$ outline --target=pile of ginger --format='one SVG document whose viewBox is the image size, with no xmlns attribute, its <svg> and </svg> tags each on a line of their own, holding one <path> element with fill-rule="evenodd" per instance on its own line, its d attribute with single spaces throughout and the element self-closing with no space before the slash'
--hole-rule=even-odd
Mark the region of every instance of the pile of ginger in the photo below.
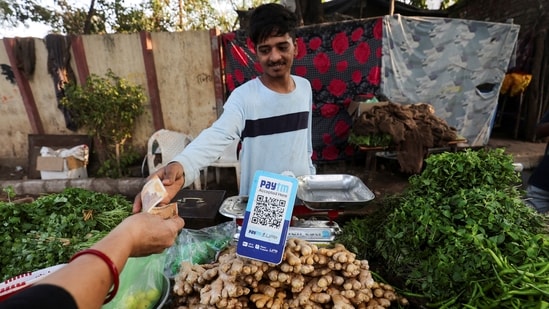
<svg viewBox="0 0 549 309">
<path fill-rule="evenodd" d="M 287 242 L 282 262 L 277 265 L 237 256 L 235 247 L 231 246 L 220 254 L 216 262 L 210 264 L 194 265 L 188 262 L 182 263 L 173 288 L 174 304 L 178 309 L 195 308 L 201 309 L 212 308 L 260 308 L 283 309 L 290 308 L 319 309 L 324 308 L 345 309 L 357 308 L 378 309 L 390 307 L 392 302 L 398 302 L 402 305 L 408 305 L 407 299 L 398 295 L 390 285 L 376 282 L 372 278 L 367 260 L 355 260 L 355 254 L 349 251 L 342 244 L 336 244 L 333 248 L 319 247 L 304 240 L 291 238 Z"/>
</svg>

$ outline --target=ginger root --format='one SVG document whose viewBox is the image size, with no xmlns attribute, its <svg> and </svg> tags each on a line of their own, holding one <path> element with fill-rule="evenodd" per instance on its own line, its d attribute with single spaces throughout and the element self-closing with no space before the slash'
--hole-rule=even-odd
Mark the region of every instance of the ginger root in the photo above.
<svg viewBox="0 0 549 309">
<path fill-rule="evenodd" d="M 188 263 L 182 263 L 179 274 L 175 278 L 174 292 L 179 298 L 176 303 L 182 305 L 178 308 L 258 308 L 281 309 L 298 308 L 311 309 L 334 308 L 342 309 L 359 308 L 389 308 L 392 302 L 397 302 L 402 305 L 408 305 L 407 299 L 397 294 L 391 285 L 375 282 L 369 270 L 368 261 L 356 259 L 356 255 L 349 251 L 342 244 L 336 244 L 332 247 L 319 247 L 306 241 L 294 238 L 287 240 L 282 262 L 278 265 L 249 259 L 237 256 L 235 247 L 231 247 L 220 254 L 216 262 L 204 265 L 192 265 Z"/>
</svg>

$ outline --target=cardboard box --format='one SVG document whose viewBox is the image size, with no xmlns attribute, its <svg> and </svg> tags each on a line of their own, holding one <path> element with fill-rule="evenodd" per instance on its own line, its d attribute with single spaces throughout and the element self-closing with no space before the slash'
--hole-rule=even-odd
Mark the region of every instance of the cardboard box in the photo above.
<svg viewBox="0 0 549 309">
<path fill-rule="evenodd" d="M 53 134 L 28 134 L 28 171 L 27 175 L 29 179 L 41 179 L 40 172 L 36 168 L 37 156 L 45 156 L 41 152 L 43 147 L 50 147 L 54 149 L 60 149 L 70 148 L 76 145 L 85 145 L 91 149 L 93 139 L 88 135 L 79 135 Z M 52 155 L 58 157 L 66 157 L 59 155 Z"/>
<path fill-rule="evenodd" d="M 62 171 L 64 167 L 64 162 L 63 158 L 57 157 L 48 157 L 39 156 L 37 159 L 36 166 L 37 170 L 42 171 Z"/>
<path fill-rule="evenodd" d="M 41 179 L 66 179 L 87 178 L 86 162 L 80 160 L 76 158 L 71 156 L 63 158 L 64 157 L 58 157 L 38 156 L 36 163 L 36 169 L 40 171 Z"/>
</svg>

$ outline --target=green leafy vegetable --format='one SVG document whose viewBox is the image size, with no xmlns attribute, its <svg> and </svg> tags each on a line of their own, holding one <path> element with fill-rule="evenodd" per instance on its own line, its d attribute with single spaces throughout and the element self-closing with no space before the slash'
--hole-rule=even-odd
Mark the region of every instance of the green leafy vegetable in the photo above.
<svg viewBox="0 0 549 309">
<path fill-rule="evenodd" d="M 362 135 L 358 135 L 351 133 L 348 139 L 348 143 L 360 146 L 373 146 L 386 147 L 392 145 L 392 139 L 391 135 L 387 134 L 380 134 Z"/>
<path fill-rule="evenodd" d="M 549 299 L 549 237 L 547 233 L 547 218 L 537 213 L 522 201 L 523 192 L 516 186 L 520 183 L 520 175 L 514 171 L 512 157 L 505 154 L 503 149 L 484 149 L 432 155 L 426 159 L 427 166 L 423 172 L 410 178 L 410 185 L 404 193 L 395 197 L 389 207 L 382 209 L 378 217 L 352 221 L 351 233 L 364 236 L 356 242 L 368 242 L 369 248 L 365 255 L 382 261 L 388 274 L 402 280 L 402 289 L 424 296 L 429 302 L 424 305 L 436 308 L 534 308 Z M 352 237 L 341 239 L 351 243 Z M 343 227 L 344 235 L 347 228 L 347 223 Z M 356 232 L 361 226 L 364 231 Z"/>
<path fill-rule="evenodd" d="M 117 195 L 109 195 L 76 188 L 68 188 L 62 192 L 41 197 L 27 204 L 0 203 L 0 267 L 2 280 L 23 273 L 62 263 L 66 263 L 73 254 L 83 248 L 90 246 L 109 232 L 125 218 L 131 214 L 131 204 L 125 197 Z"/>
</svg>

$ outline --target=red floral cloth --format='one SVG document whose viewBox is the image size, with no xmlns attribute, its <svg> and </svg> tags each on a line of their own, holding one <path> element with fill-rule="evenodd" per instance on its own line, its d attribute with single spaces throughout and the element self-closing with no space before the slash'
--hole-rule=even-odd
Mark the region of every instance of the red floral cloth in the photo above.
<svg viewBox="0 0 549 309">
<path fill-rule="evenodd" d="M 311 83 L 313 91 L 313 161 L 327 161 L 350 158 L 354 155 L 355 149 L 346 142 L 353 122 L 346 108 L 357 95 L 378 95 L 381 76 L 382 34 L 382 18 L 367 19 L 308 26 L 299 28 L 297 34 L 298 54 L 294 62 L 293 74 L 307 78 Z M 261 68 L 255 58 L 253 44 L 242 29 L 221 35 L 224 59 L 225 81 L 228 94 L 241 84 L 261 74 Z"/>
</svg>

